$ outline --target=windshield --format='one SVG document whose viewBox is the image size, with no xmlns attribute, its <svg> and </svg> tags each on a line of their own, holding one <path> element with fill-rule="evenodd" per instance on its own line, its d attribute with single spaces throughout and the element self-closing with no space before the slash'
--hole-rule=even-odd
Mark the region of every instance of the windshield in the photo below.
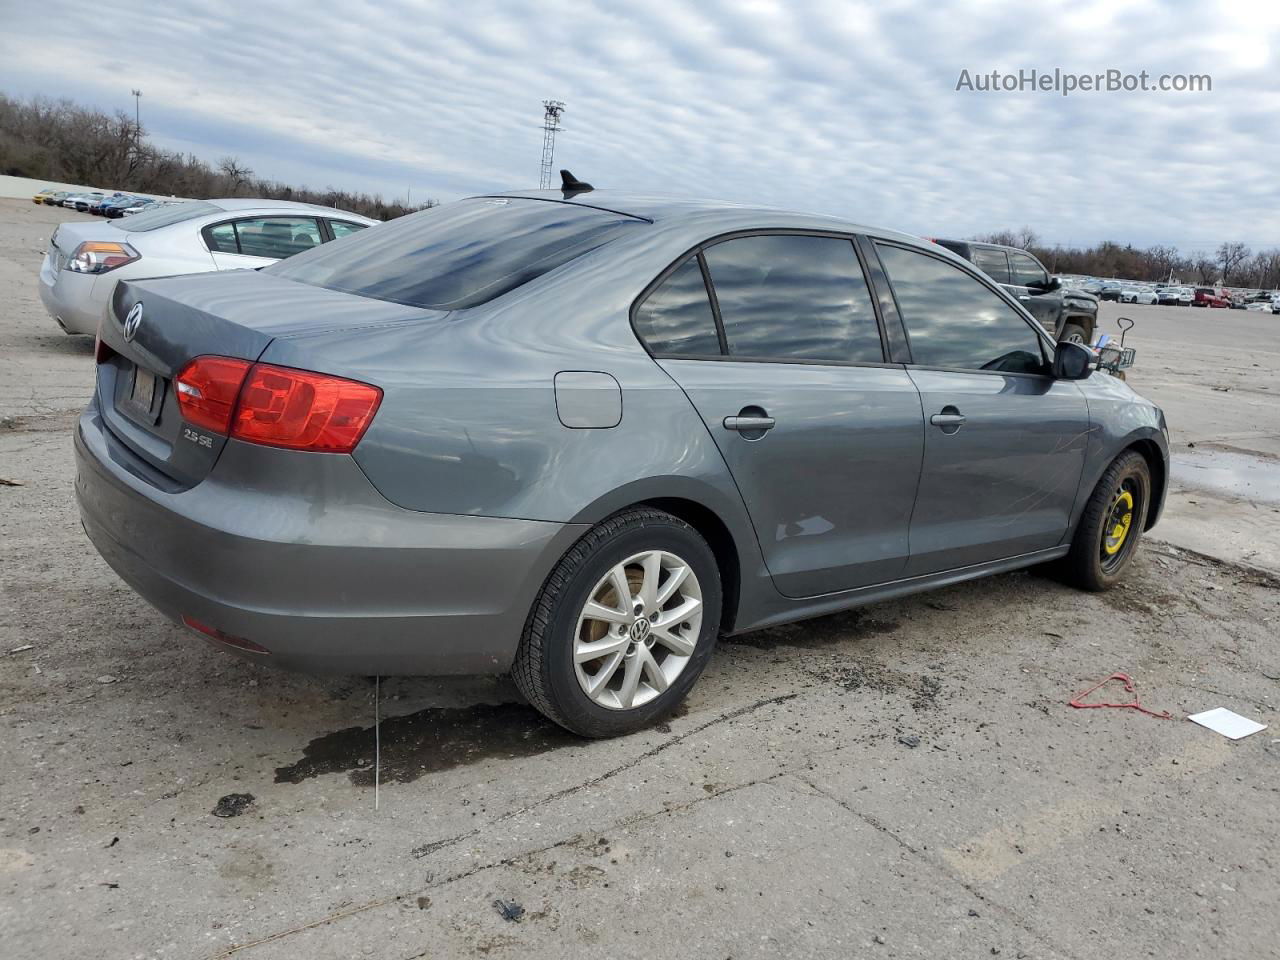
<svg viewBox="0 0 1280 960">
<path fill-rule="evenodd" d="M 425 308 L 459 309 L 490 301 L 579 256 L 647 223 L 634 217 L 573 204 L 521 198 L 474 198 L 423 211 L 307 252 L 263 270 L 285 278 L 338 291 Z"/>
<path fill-rule="evenodd" d="M 206 215 L 220 213 L 221 209 L 213 204 L 202 201 L 189 201 L 164 206 L 157 209 L 134 215 L 127 219 L 113 220 L 112 225 L 119 229 L 131 232 L 145 232 Z"/>
</svg>

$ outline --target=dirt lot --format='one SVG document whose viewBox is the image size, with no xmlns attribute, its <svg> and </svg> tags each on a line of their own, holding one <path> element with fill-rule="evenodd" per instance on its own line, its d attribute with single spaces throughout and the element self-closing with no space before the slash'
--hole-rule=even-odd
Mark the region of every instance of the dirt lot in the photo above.
<svg viewBox="0 0 1280 960">
<path fill-rule="evenodd" d="M 1166 406 L 1178 450 L 1178 486 L 1157 536 L 1200 552 L 1148 539 L 1126 586 L 1106 595 L 1083 595 L 1026 572 L 724 642 L 681 716 L 654 731 L 608 743 L 579 742 L 541 721 L 503 680 L 382 682 L 381 786 L 373 786 L 375 685 L 362 679 L 321 680 L 266 671 L 215 652 L 156 615 L 111 573 L 80 532 L 73 501 L 70 429 L 91 385 L 91 344 L 59 333 L 34 293 L 39 254 L 62 211 L 0 200 L 0 480 L 0 533 L 0 939 L 5 957 L 381 958 L 492 957 L 1269 957 L 1280 942 L 1280 726 L 1235 743 L 1188 723 L 1119 710 L 1070 710 L 1071 695 L 1117 669 L 1136 676 L 1144 704 L 1178 716 L 1222 705 L 1275 725 L 1280 684 L 1280 483 L 1280 316 L 1133 306 L 1140 365 L 1130 380 Z"/>
</svg>

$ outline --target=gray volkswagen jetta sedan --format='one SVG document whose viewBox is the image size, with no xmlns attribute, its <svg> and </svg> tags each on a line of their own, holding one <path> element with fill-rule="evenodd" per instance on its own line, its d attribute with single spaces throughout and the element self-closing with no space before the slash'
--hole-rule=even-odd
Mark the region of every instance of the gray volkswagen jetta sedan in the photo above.
<svg viewBox="0 0 1280 960">
<path fill-rule="evenodd" d="M 159 610 L 227 651 L 303 670 L 368 674 L 512 673 L 528 700 L 557 723 L 588 737 L 632 732 L 671 710 L 699 678 L 717 638 L 1050 561 L 1068 581 L 1095 591 L 1116 583 L 1161 509 L 1169 469 L 1164 414 L 1117 379 L 1093 369 L 1094 353 L 1077 344 L 1057 344 L 1008 294 L 965 261 L 924 240 L 823 216 L 611 193 L 571 181 L 565 190 L 470 198 L 403 218 L 262 269 L 120 283 L 98 342 L 96 392 L 76 430 L 77 496 L 88 537 L 119 575 Z"/>
</svg>

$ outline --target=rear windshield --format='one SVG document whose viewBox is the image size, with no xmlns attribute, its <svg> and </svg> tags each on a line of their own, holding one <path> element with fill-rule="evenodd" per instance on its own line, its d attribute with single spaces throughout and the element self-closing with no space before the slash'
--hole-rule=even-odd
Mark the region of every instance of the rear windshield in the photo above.
<svg viewBox="0 0 1280 960">
<path fill-rule="evenodd" d="M 222 212 L 221 208 L 203 201 L 188 201 L 164 206 L 129 217 L 111 221 L 117 228 L 131 232 L 145 232 L 206 215 Z"/>
<path fill-rule="evenodd" d="M 648 223 L 633 217 L 572 204 L 519 198 L 474 198 L 422 211 L 264 268 L 264 272 L 301 282 L 343 292 L 425 308 L 459 309 L 490 301 L 579 256 Z"/>
</svg>

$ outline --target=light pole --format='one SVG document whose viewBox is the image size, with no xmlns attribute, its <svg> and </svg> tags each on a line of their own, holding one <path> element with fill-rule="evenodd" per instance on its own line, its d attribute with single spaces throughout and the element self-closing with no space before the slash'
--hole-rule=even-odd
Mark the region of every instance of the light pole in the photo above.
<svg viewBox="0 0 1280 960">
<path fill-rule="evenodd" d="M 135 98 L 135 124 L 136 136 L 140 137 L 140 99 L 142 92 L 138 89 L 132 89 L 131 93 Z"/>
</svg>

